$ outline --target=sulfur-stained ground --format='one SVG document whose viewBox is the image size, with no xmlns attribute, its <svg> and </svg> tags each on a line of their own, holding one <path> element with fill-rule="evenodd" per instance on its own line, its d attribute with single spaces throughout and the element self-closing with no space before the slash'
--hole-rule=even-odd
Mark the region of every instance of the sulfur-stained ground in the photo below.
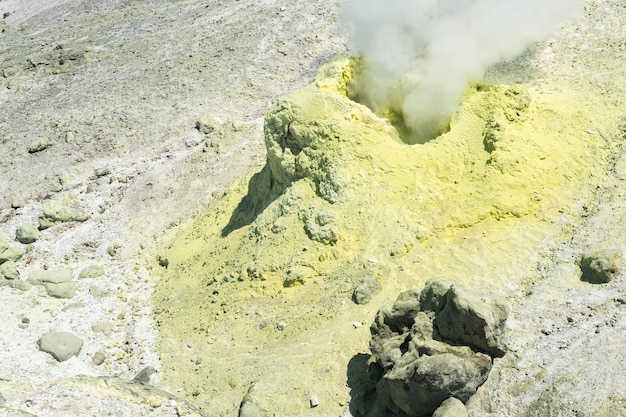
<svg viewBox="0 0 626 417">
<path fill-rule="evenodd" d="M 450 131 L 423 145 L 407 145 L 388 122 L 349 98 L 347 84 L 358 70 L 358 60 L 349 62 L 346 39 L 336 25 L 339 2 L 250 1 L 162 1 L 52 2 L 0 0 L 0 14 L 8 14 L 0 27 L 0 227 L 11 241 L 19 224 L 37 224 L 44 202 L 72 195 L 90 219 L 48 228 L 15 265 L 23 280 L 36 270 L 71 268 L 79 289 L 73 299 L 52 299 L 38 285 L 25 292 L 0 285 L 1 310 L 5 323 L 0 340 L 0 411 L 57 416 L 82 413 L 165 416 L 197 412 L 213 416 L 233 416 L 252 383 L 251 399 L 273 416 L 338 416 L 376 414 L 367 399 L 368 328 L 376 311 L 403 290 L 438 275 L 483 290 L 509 303 L 509 354 L 496 362 L 487 382 L 467 404 L 471 416 L 611 416 L 624 414 L 626 370 L 623 351 L 626 332 L 624 268 L 608 285 L 582 283 L 576 261 L 587 251 L 611 247 L 626 255 L 626 161 L 623 150 L 626 121 L 626 8 L 617 0 L 586 0 L 582 16 L 513 61 L 496 65 L 468 88 L 456 113 L 451 116 Z M 52 330 L 72 331 L 86 342 L 79 356 L 58 364 L 34 343 L 42 333 Z M 366 275 L 378 280 L 378 290 L 368 304 L 355 305 L 351 292 Z M 151 382 L 162 391 L 138 391 L 127 384 L 147 364 L 158 369 Z M 103 277 L 78 281 L 79 270 L 93 263 L 105 267 Z M 201 133 L 195 126 L 201 117 L 216 119 L 214 133 Z M 102 366 L 92 362 L 96 351 L 106 354 Z M 94 297 L 93 284 L 109 292 L 105 297 Z M 94 325 L 105 323 L 110 333 L 94 332 Z M 84 374 L 91 377 L 54 382 Z"/>
</svg>

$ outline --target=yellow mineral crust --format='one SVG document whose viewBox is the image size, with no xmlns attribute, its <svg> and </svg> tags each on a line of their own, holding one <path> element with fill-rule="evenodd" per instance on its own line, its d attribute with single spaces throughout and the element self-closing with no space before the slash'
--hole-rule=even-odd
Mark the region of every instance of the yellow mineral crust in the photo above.
<svg viewBox="0 0 626 417">
<path fill-rule="evenodd" d="M 598 134 L 599 127 L 617 125 L 599 97 L 557 90 L 545 85 L 470 85 L 457 112 L 451 116 L 450 132 L 422 145 L 406 145 L 389 122 L 348 98 L 351 78 L 358 69 L 358 60 L 339 57 L 322 68 L 312 84 L 278 101 L 268 111 L 265 123 L 267 165 L 243 184 L 235 187 L 182 230 L 160 256 L 168 261 L 155 296 L 164 382 L 200 404 L 209 415 L 233 415 L 252 381 L 256 382 L 259 406 L 280 415 L 338 415 L 350 392 L 345 384 L 348 361 L 359 352 L 367 352 L 370 320 L 381 305 L 392 301 L 399 291 L 438 276 L 512 296 L 523 292 L 525 280 L 531 279 L 538 250 L 561 243 L 578 219 L 582 205 L 605 175 L 611 146 L 611 133 Z M 376 278 L 380 288 L 368 305 L 355 305 L 351 300 L 352 290 L 366 275 Z M 307 398 L 314 386 L 321 405 L 310 410 Z M 279 322 L 287 324 L 282 331 L 276 328 Z M 355 321 L 365 324 L 355 329 Z"/>
</svg>

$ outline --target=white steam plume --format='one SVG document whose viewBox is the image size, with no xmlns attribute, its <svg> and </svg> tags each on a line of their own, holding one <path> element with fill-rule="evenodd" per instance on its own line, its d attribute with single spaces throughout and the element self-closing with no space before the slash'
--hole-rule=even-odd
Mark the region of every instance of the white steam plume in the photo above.
<svg viewBox="0 0 626 417">
<path fill-rule="evenodd" d="M 451 113 L 457 108 L 460 97 L 470 81 L 480 79 L 489 66 L 503 60 L 511 59 L 520 54 L 533 43 L 545 39 L 558 29 L 559 23 L 574 16 L 580 8 L 580 0 L 345 0 L 341 20 L 351 28 L 354 45 L 366 54 L 366 68 L 358 80 L 359 98 L 375 110 L 390 109 L 401 113 L 415 143 L 435 137 L 444 128 Z"/>
</svg>

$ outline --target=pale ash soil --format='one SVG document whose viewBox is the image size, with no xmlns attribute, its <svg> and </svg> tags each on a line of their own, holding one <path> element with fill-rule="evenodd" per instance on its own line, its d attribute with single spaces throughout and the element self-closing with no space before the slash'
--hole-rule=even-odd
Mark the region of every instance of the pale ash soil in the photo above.
<svg viewBox="0 0 626 417">
<path fill-rule="evenodd" d="M 132 392 L 112 380 L 106 384 L 121 389 L 102 390 L 103 401 L 89 401 L 91 386 L 102 386 L 103 380 L 53 383 L 80 374 L 130 379 L 147 364 L 159 369 L 158 355 L 153 348 L 154 336 L 150 300 L 153 284 L 149 269 L 159 242 L 230 185 L 264 160 L 262 118 L 269 103 L 309 82 L 319 65 L 335 53 L 345 52 L 344 42 L 333 34 L 336 3 L 274 1 L 260 2 L 242 1 L 210 2 L 186 1 L 110 2 L 1 0 L 0 15 L 10 12 L 0 29 L 0 80 L 0 227 L 11 241 L 19 224 L 36 224 L 43 202 L 58 195 L 74 194 L 91 217 L 86 223 L 61 225 L 45 230 L 17 266 L 23 279 L 39 268 L 71 267 L 79 288 L 72 300 L 50 299 L 40 286 L 24 292 L 0 286 L 0 310 L 5 322 L 0 339 L 0 392 L 6 400 L 0 415 L 11 409 L 44 416 L 78 415 L 82 413 L 132 416 L 182 413 L 166 394 Z M 71 331 L 86 342 L 78 356 L 60 364 L 38 349 L 35 340 L 49 330 Z M 217 150 L 203 146 L 206 138 L 194 128 L 200 116 L 211 116 L 223 122 L 233 118 L 245 126 Z M 76 280 L 82 267 L 98 263 L 106 269 L 103 278 Z M 30 145 L 44 138 L 53 145 L 37 154 L 27 152 Z M 93 284 L 110 292 L 108 296 L 96 299 L 88 291 Z M 93 332 L 92 325 L 104 323 L 112 325 L 110 334 Z M 92 364 L 92 356 L 100 350 L 108 357 L 100 367 Z M 86 306 L 63 311 L 65 307 L 78 301 Z M 161 380 L 158 372 L 152 378 L 153 384 Z M 13 198 L 22 208 L 11 208 Z M 112 257 L 106 250 L 118 247 Z M 59 51 L 69 51 L 65 60 Z"/>
<path fill-rule="evenodd" d="M 0 392 L 7 400 L 5 407 L 44 416 L 113 413 L 117 415 L 176 415 L 180 401 L 158 393 L 131 394 L 123 387 L 96 403 L 89 400 L 98 381 L 58 383 L 52 381 L 81 374 L 131 379 L 144 365 L 159 366 L 149 305 L 153 284 L 148 265 L 158 246 L 177 226 L 214 199 L 214 191 L 220 192 L 265 160 L 261 126 L 267 103 L 309 82 L 317 68 L 333 54 L 346 52 L 345 41 L 334 32 L 338 1 L 318 2 L 275 1 L 169 2 L 105 2 L 0 0 L 0 14 L 11 12 L 5 21 L 10 27 L 0 34 L 0 228 L 12 240 L 17 224 L 36 223 L 42 201 L 62 192 L 76 194 L 92 219 L 84 223 L 56 227 L 44 231 L 27 258 L 17 263 L 23 277 L 42 267 L 69 266 L 76 276 L 82 267 L 97 262 L 105 267 L 105 277 L 79 282 L 79 293 L 71 300 L 50 299 L 37 286 L 26 293 L 0 286 L 0 312 L 5 323 L 0 338 Z M 571 228 L 571 242 L 538 254 L 537 275 L 530 280 L 531 294 L 512 307 L 510 329 L 512 353 L 496 364 L 487 383 L 468 405 L 471 415 L 549 416 L 626 415 L 626 377 L 624 343 L 626 337 L 625 288 L 623 271 L 611 284 L 601 286 L 579 283 L 575 261 L 581 252 L 599 247 L 613 247 L 626 254 L 626 204 L 626 161 L 617 153 L 605 186 L 598 190 L 596 201 L 588 201 L 589 215 L 580 219 L 563 219 Z M 518 61 L 497 67 L 489 77 L 502 82 L 526 81 L 558 83 L 564 88 L 598 89 L 617 108 L 625 109 L 626 8 L 618 1 L 586 1 L 586 16 Z M 205 138 L 194 129 L 194 122 L 203 115 L 244 120 L 247 129 L 220 153 L 202 151 Z M 60 364 L 38 350 L 35 341 L 49 329 L 72 331 L 86 342 L 79 356 Z M 57 46 L 78 51 L 80 63 L 54 61 Z M 87 185 L 96 182 L 95 169 L 107 167 L 109 180 L 87 194 Z M 28 154 L 28 146 L 44 137 L 54 144 L 43 152 Z M 93 284 L 109 289 L 113 296 L 93 299 L 87 290 Z M 91 325 L 112 322 L 111 335 L 92 332 Z M 105 363 L 97 368 L 90 359 L 97 350 L 108 354 Z M 82 300 L 87 307 L 62 311 L 63 306 Z M 12 197 L 23 203 L 23 208 L 10 208 Z M 115 257 L 106 252 L 115 244 L 121 245 Z M 24 329 L 18 325 L 25 316 L 32 322 Z M 271 410 L 277 415 L 289 415 L 287 410 Z M 42 64 L 29 67 L 28 59 Z M 158 386 L 159 374 L 152 381 Z"/>
</svg>

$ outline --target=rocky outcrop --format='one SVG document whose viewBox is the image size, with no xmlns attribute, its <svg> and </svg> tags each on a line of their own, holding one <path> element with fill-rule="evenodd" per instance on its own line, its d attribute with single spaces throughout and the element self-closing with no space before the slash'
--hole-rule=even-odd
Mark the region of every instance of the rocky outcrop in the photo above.
<svg viewBox="0 0 626 417">
<path fill-rule="evenodd" d="M 507 309 L 503 304 L 489 296 L 456 286 L 442 279 L 431 279 L 421 292 L 415 287 L 400 294 L 393 306 L 386 306 L 380 309 L 371 327 L 372 337 L 370 347 L 375 361 L 370 368 L 371 375 L 377 380 L 377 398 L 383 407 L 397 415 L 414 417 L 432 414 L 446 400 L 453 397 L 464 403 L 476 392 L 477 388 L 485 382 L 492 365 L 492 358 L 503 356 L 505 349 L 505 324 Z"/>
</svg>

